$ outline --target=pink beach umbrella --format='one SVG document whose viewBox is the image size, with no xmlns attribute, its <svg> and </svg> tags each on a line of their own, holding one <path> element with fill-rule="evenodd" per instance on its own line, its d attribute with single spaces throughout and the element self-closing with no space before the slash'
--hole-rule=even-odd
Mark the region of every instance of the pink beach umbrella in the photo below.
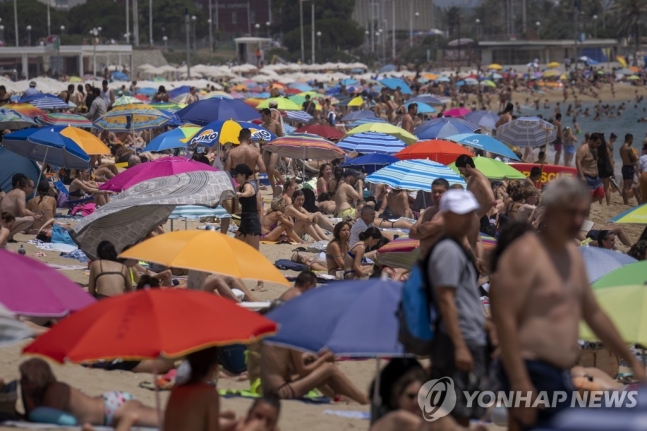
<svg viewBox="0 0 647 431">
<path fill-rule="evenodd" d="M 471 112 L 472 112 L 472 110 L 462 107 L 458 107 L 460 108 L 455 108 L 447 110 L 443 112 L 443 115 L 450 117 L 462 118 L 463 117 Z"/>
<path fill-rule="evenodd" d="M 139 164 L 124 171 L 101 185 L 99 189 L 120 192 L 142 182 L 150 179 L 169 176 L 196 171 L 217 171 L 217 169 L 204 163 L 186 159 L 185 157 L 166 157 L 149 162 Z"/>
<path fill-rule="evenodd" d="M 37 317 L 63 317 L 71 312 L 79 310 L 95 302 L 93 298 L 78 285 L 54 269 L 34 259 L 0 249 L 0 303 L 17 315 Z"/>
</svg>

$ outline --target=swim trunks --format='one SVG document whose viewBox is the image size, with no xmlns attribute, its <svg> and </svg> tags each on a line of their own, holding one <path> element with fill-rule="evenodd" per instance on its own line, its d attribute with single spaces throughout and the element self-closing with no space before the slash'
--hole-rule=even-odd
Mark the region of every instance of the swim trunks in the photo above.
<svg viewBox="0 0 647 431">
<path fill-rule="evenodd" d="M 634 179 L 635 171 L 635 167 L 632 165 L 623 165 L 621 170 L 622 174 L 624 180 L 632 180 Z"/>
<path fill-rule="evenodd" d="M 546 427 L 552 418 L 558 413 L 570 407 L 575 389 L 572 383 L 571 370 L 558 368 L 544 361 L 538 360 L 524 360 L 525 365 L 532 384 L 537 392 L 545 393 L 551 404 L 550 407 L 543 409 L 537 409 L 537 420 L 535 424 L 529 427 L 525 427 L 518 423 L 519 428 L 523 430 L 533 429 Z M 504 392 L 509 393 L 511 386 L 502 364 L 498 362 L 498 373 Z M 561 397 L 555 397 L 554 393 L 566 393 L 566 398 L 560 401 Z"/>
<path fill-rule="evenodd" d="M 562 151 L 562 139 L 558 137 L 557 137 L 553 143 L 555 151 L 560 152 L 558 151 Z"/>
<path fill-rule="evenodd" d="M 349 208 L 338 214 L 338 216 L 339 218 L 354 217 L 355 211 L 355 209 L 353 208 Z"/>
<path fill-rule="evenodd" d="M 593 198 L 599 199 L 604 198 L 605 195 L 602 181 L 601 181 L 600 177 L 590 177 L 585 175 L 584 176 L 590 191 Z"/>
<path fill-rule="evenodd" d="M 131 394 L 126 392 L 116 391 L 110 391 L 112 392 L 107 392 L 102 395 L 104 400 L 104 425 L 109 426 L 114 426 L 114 417 L 117 410 L 126 402 L 131 400 L 135 400 L 135 397 Z"/>
</svg>

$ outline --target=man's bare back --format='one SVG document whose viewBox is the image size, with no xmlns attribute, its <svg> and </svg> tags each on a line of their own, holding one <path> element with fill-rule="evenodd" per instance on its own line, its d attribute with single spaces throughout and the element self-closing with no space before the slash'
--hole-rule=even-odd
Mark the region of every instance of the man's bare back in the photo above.
<svg viewBox="0 0 647 431">
<path fill-rule="evenodd" d="M 635 163 L 636 159 L 635 155 L 632 150 L 628 143 L 624 143 L 619 150 L 622 161 L 623 162 L 623 166 L 633 166 Z"/>
<path fill-rule="evenodd" d="M 359 196 L 355 190 L 352 186 L 346 183 L 340 183 L 336 192 L 335 197 L 336 210 L 337 214 L 339 214 L 345 211 L 354 207 L 353 204 Z"/>
<path fill-rule="evenodd" d="M 414 128 L 414 124 L 413 120 L 409 114 L 407 112 L 402 118 L 402 128 L 408 132 L 413 134 Z"/>
<path fill-rule="evenodd" d="M 249 144 L 240 144 L 239 146 L 235 147 L 229 152 L 229 156 L 225 165 L 225 170 L 229 171 L 230 170 L 239 164 L 244 164 L 254 171 L 254 170 L 258 170 L 258 172 L 262 173 L 266 172 L 266 168 L 261 156 L 261 153 L 256 148 Z"/>
<path fill-rule="evenodd" d="M 7 193 L 0 203 L 0 207 L 3 212 L 7 212 L 11 213 L 15 217 L 21 217 L 25 216 L 24 209 L 26 209 L 26 195 L 24 191 L 20 189 L 13 189 Z"/>
<path fill-rule="evenodd" d="M 218 393 L 213 386 L 202 384 L 197 384 L 193 385 L 181 385 L 174 388 L 169 399 L 164 419 L 164 430 L 173 431 L 177 430 L 190 431 L 207 431 L 213 429 L 217 429 L 212 426 L 214 423 L 212 416 L 216 414 L 215 423 L 217 426 L 218 399 Z"/>
<path fill-rule="evenodd" d="M 467 181 L 467 189 L 473 193 L 478 202 L 480 207 L 477 213 L 479 219 L 488 213 L 493 207 L 496 201 L 489 181 L 481 172 L 475 169 L 472 169 Z"/>
<path fill-rule="evenodd" d="M 279 137 L 283 136 L 283 133 L 282 128 L 280 123 L 272 118 L 271 118 L 269 122 L 266 122 L 262 123 L 262 126 L 269 131 L 275 135 Z"/>
</svg>

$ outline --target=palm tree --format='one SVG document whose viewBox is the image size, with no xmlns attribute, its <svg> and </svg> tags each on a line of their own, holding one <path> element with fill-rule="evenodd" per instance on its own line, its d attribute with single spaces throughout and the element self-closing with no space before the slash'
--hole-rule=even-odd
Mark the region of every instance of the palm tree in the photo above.
<svg viewBox="0 0 647 431">
<path fill-rule="evenodd" d="M 633 36 L 635 44 L 634 57 L 636 57 L 640 44 L 640 40 L 641 20 L 644 14 L 647 14 L 647 0 L 618 0 L 610 7 L 609 11 L 614 17 L 615 22 L 617 26 L 617 32 L 618 36 L 626 37 Z"/>
</svg>

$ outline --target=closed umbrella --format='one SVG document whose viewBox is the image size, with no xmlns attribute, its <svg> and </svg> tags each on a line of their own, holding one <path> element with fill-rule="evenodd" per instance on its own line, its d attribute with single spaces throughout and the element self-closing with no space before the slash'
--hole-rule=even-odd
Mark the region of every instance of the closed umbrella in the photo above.
<svg viewBox="0 0 647 431">
<path fill-rule="evenodd" d="M 426 159 L 447 165 L 455 161 L 458 156 L 463 155 L 473 155 L 469 151 L 460 145 L 449 141 L 437 139 L 420 141 L 398 152 L 394 156 L 401 160 L 418 159 Z"/>
<path fill-rule="evenodd" d="M 416 137 L 405 130 L 399 127 L 386 123 L 368 123 L 363 125 L 362 125 L 355 128 L 346 133 L 345 137 L 351 136 L 363 132 L 372 132 L 388 134 L 397 138 L 408 144 L 412 144 L 418 140 Z"/>
<path fill-rule="evenodd" d="M 248 121 L 260 119 L 260 114 L 254 109 L 240 100 L 220 98 L 210 98 L 212 99 L 200 100 L 187 106 L 176 113 L 178 117 L 182 122 L 195 124 L 200 126 L 204 126 L 214 121 L 221 120 L 231 119 L 239 121 Z"/>
<path fill-rule="evenodd" d="M 497 139 L 511 146 L 522 147 L 537 147 L 545 145 L 555 140 L 557 131 L 555 126 L 537 117 L 522 117 L 501 125 L 497 130 Z"/>
<path fill-rule="evenodd" d="M 507 164 L 497 160 L 484 157 L 475 157 L 473 160 L 477 170 L 483 174 L 490 180 L 525 180 L 526 178 L 524 174 Z M 455 167 L 455 162 L 448 166 L 458 173 L 459 173 L 458 168 Z"/>
<path fill-rule="evenodd" d="M 363 154 L 371 153 L 386 154 L 393 154 L 405 148 L 406 144 L 401 140 L 396 137 L 382 133 L 369 132 L 365 132 L 348 136 L 337 143 L 339 147 L 347 151 L 354 151 Z"/>
<path fill-rule="evenodd" d="M 163 133 L 155 137 L 143 150 L 145 152 L 149 151 L 152 152 L 158 152 L 170 149 L 183 148 L 187 146 L 187 144 L 181 140 L 183 140 L 192 138 L 200 129 L 198 126 L 185 126 L 183 127 L 179 127 Z"/>
<path fill-rule="evenodd" d="M 421 139 L 439 139 L 462 133 L 472 133 L 479 129 L 479 126 L 473 124 L 460 118 L 446 118 L 444 117 L 431 120 L 424 123 L 414 129 L 414 134 Z"/>
<path fill-rule="evenodd" d="M 8 129 L 12 130 L 35 126 L 36 124 L 32 119 L 18 112 L 11 109 L 4 108 L 0 108 L 0 129 Z"/>
<path fill-rule="evenodd" d="M 37 317 L 61 317 L 90 305 L 95 301 L 90 295 L 77 284 L 54 269 L 34 259 L 4 250 L 0 250 L 0 265 L 2 269 L 0 273 L 0 303 L 17 315 Z"/>
<path fill-rule="evenodd" d="M 519 160 L 516 154 L 506 145 L 495 138 L 487 135 L 469 133 L 461 134 L 449 136 L 444 139 L 455 142 L 460 144 L 476 148 L 483 151 L 509 158 L 513 160 Z"/>
<path fill-rule="evenodd" d="M 431 182 L 438 178 L 443 178 L 448 181 L 451 185 L 455 184 L 466 185 L 465 181 L 453 171 L 445 165 L 435 162 L 427 160 L 404 160 L 392 164 L 381 169 L 370 175 L 366 179 L 366 183 L 385 184 L 397 189 L 429 191 Z"/>
</svg>

